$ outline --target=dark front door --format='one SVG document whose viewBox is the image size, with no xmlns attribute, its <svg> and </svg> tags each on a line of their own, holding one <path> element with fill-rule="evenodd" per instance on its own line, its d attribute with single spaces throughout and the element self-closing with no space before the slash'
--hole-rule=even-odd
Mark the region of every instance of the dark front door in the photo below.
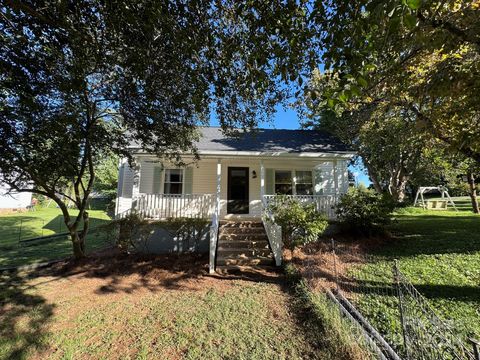
<svg viewBox="0 0 480 360">
<path fill-rule="evenodd" d="M 249 214 L 249 167 L 228 167 L 228 183 L 227 206 L 227 213 L 232 214 Z"/>
</svg>

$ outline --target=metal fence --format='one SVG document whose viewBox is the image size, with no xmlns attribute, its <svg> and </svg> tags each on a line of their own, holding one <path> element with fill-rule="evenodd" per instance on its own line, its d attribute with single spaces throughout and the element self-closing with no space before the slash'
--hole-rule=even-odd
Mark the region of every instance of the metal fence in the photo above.
<svg viewBox="0 0 480 360">
<path fill-rule="evenodd" d="M 18 266 L 47 262 L 53 260 L 58 260 L 72 256 L 72 246 L 69 232 L 50 232 L 44 231 L 49 235 L 31 237 L 32 234 L 20 237 L 19 232 L 14 234 L 9 238 L 4 238 L 0 239 L 0 250 L 2 255 L 0 258 L 0 270 L 9 269 Z M 89 253 L 114 246 L 115 239 L 104 226 L 97 226 L 90 228 L 86 238 L 86 251 Z"/>
<path fill-rule="evenodd" d="M 466 344 L 462 341 L 453 328 L 440 318 L 428 302 L 417 290 L 399 269 L 396 261 L 393 266 L 394 283 L 397 293 L 404 346 L 404 351 L 406 359 L 466 359 L 479 360 L 478 353 L 475 357 L 476 343 L 471 344 L 474 347 L 467 348 Z"/>
<path fill-rule="evenodd" d="M 357 245 L 338 243 L 332 240 L 331 244 L 325 244 L 311 252 L 319 258 L 306 257 L 303 261 L 305 275 L 314 287 L 321 286 L 335 297 L 334 301 L 341 307 L 349 312 L 348 317 L 355 321 L 355 329 L 360 325 L 368 336 L 375 342 L 382 353 L 377 358 L 418 360 L 452 360 L 457 359 L 480 360 L 476 342 L 462 337 L 453 325 L 439 318 L 435 310 L 401 271 L 396 261 L 366 255 Z"/>
</svg>

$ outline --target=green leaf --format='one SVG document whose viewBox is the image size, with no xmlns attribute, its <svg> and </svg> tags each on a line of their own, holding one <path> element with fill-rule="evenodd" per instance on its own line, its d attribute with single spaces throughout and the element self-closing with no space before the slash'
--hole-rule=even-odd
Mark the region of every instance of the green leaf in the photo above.
<svg viewBox="0 0 480 360">
<path fill-rule="evenodd" d="M 422 0 L 407 0 L 407 4 L 411 10 L 416 10 L 420 8 L 422 4 Z"/>
<path fill-rule="evenodd" d="M 368 86 L 368 82 L 362 77 L 358 77 L 357 80 L 358 84 L 362 87 L 366 87 Z"/>
<path fill-rule="evenodd" d="M 417 20 L 416 16 L 413 15 L 409 13 L 408 13 L 404 15 L 403 20 L 404 23 L 407 28 L 412 29 L 416 26 Z"/>
<path fill-rule="evenodd" d="M 355 85 L 351 85 L 351 93 L 355 96 L 359 96 L 361 92 L 360 88 Z"/>
<path fill-rule="evenodd" d="M 345 103 L 349 98 L 349 95 L 347 91 L 342 91 L 339 95 L 339 97 L 338 97 L 340 101 Z"/>
</svg>

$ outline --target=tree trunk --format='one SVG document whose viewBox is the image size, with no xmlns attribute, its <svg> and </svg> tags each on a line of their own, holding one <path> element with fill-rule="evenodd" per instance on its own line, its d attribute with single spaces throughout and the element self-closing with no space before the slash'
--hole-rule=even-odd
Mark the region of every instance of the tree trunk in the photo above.
<svg viewBox="0 0 480 360">
<path fill-rule="evenodd" d="M 397 178 L 391 177 L 390 180 L 389 191 L 395 201 L 395 202 L 402 203 L 404 202 L 406 194 L 405 195 L 406 187 L 406 186 L 408 182 L 408 177 L 401 175 Z"/>
<path fill-rule="evenodd" d="M 74 258 L 77 260 L 85 257 L 85 237 L 81 236 L 80 235 L 77 231 L 70 231 L 70 235 L 71 237 L 73 250 Z"/>
<path fill-rule="evenodd" d="M 369 177 L 372 183 L 375 190 L 380 194 L 382 194 L 384 191 L 378 180 L 376 173 L 371 165 L 364 159 L 363 161 L 366 168 L 368 172 Z"/>
<path fill-rule="evenodd" d="M 473 173 L 469 172 L 467 175 L 467 179 L 469 186 L 469 193 L 471 200 L 472 205 L 472 209 L 474 213 L 479 214 L 480 210 L 479 205 L 477 199 L 477 194 L 475 184 L 475 177 Z"/>
</svg>

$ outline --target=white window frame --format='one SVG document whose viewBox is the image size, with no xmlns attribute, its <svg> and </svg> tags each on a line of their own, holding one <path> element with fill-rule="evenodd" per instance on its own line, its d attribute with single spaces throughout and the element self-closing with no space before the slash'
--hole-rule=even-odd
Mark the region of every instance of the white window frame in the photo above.
<svg viewBox="0 0 480 360">
<path fill-rule="evenodd" d="M 314 195 L 315 190 L 314 187 L 315 184 L 314 179 L 314 174 L 313 170 L 310 170 L 296 169 L 292 171 L 294 172 L 293 182 L 293 190 L 294 195 L 298 195 L 297 192 L 297 184 L 309 184 L 307 183 L 298 183 L 297 180 L 297 172 L 308 172 L 310 173 L 311 181 L 311 188 L 312 194 L 309 195 L 305 194 L 299 194 L 305 196 L 309 196 Z"/>
<path fill-rule="evenodd" d="M 295 195 L 294 188 L 295 187 L 294 180 L 294 170 L 288 169 L 274 169 L 274 174 L 273 178 L 274 178 L 273 190 L 275 194 L 276 195 L 277 195 L 276 188 L 277 183 L 276 180 L 276 172 L 290 172 L 290 177 L 291 181 L 290 183 L 292 187 L 292 195 Z M 283 194 L 281 195 L 285 195 L 287 194 Z M 280 182 L 279 184 L 281 184 Z"/>
<path fill-rule="evenodd" d="M 315 176 L 313 169 L 289 169 L 275 168 L 274 170 L 274 174 L 273 179 L 274 177 L 273 191 L 276 193 L 275 191 L 277 182 L 276 181 L 276 172 L 279 171 L 284 171 L 284 172 L 288 171 L 291 173 L 292 195 L 297 195 L 297 191 L 296 187 L 297 185 L 297 171 L 300 172 L 310 172 L 312 181 L 311 183 L 312 187 L 312 196 L 315 195 L 315 180 L 314 176 Z M 304 195 L 305 196 L 311 196 L 302 194 L 300 196 Z"/>
<path fill-rule="evenodd" d="M 185 169 L 183 168 L 164 168 L 164 171 L 162 171 L 161 182 L 161 193 L 165 195 L 181 195 L 185 194 Z M 166 181 L 165 183 L 166 177 L 166 172 L 170 170 L 181 170 L 182 182 L 181 181 L 182 187 L 182 192 L 178 194 L 174 194 L 168 193 L 170 194 L 165 193 L 165 189 Z M 177 183 L 179 182 L 174 182 Z"/>
</svg>

